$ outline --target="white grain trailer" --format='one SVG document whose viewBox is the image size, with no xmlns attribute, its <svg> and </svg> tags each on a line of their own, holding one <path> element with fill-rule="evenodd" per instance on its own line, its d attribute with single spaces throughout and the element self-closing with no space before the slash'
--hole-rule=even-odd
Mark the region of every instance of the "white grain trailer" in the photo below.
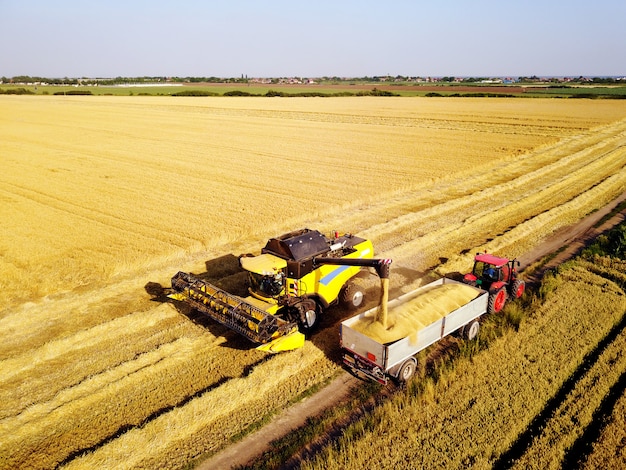
<svg viewBox="0 0 626 470">
<path fill-rule="evenodd" d="M 417 365 L 414 355 L 446 336 L 456 332 L 468 339 L 474 339 L 478 333 L 480 317 L 487 312 L 489 293 L 474 286 L 476 297 L 433 322 L 405 337 L 390 343 L 383 344 L 353 328 L 357 322 L 375 318 L 378 312 L 379 306 L 341 322 L 340 341 L 343 352 L 343 363 L 358 374 L 362 374 L 385 385 L 390 377 L 404 383 L 414 375 Z M 429 289 L 449 283 L 464 284 L 444 277 L 390 301 L 387 306 L 390 311 L 402 308 L 402 304 L 406 304 Z"/>
</svg>

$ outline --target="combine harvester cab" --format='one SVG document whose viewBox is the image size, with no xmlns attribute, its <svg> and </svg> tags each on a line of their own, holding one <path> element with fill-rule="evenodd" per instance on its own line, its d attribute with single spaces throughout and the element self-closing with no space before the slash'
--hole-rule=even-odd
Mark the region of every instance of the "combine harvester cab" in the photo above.
<svg viewBox="0 0 626 470">
<path fill-rule="evenodd" d="M 312 331 L 318 323 L 320 316 L 329 306 L 343 299 L 348 307 L 359 307 L 364 294 L 351 296 L 352 306 L 345 295 L 346 291 L 354 291 L 356 284 L 350 281 L 360 272 L 362 267 L 357 260 L 362 259 L 370 259 L 374 256 L 371 241 L 349 234 L 328 238 L 316 230 L 303 229 L 270 239 L 262 250 L 261 255 L 254 257 L 242 257 L 240 261 L 242 268 L 249 272 L 249 295 L 264 303 L 275 304 L 279 306 L 277 314 L 299 323 L 301 329 L 306 332 Z M 341 265 L 342 260 L 355 260 L 351 265 Z"/>
<path fill-rule="evenodd" d="M 355 308 L 362 304 L 364 292 L 352 279 L 365 267 L 377 267 L 377 260 L 372 260 L 373 248 L 370 241 L 350 234 L 328 238 L 316 230 L 302 229 L 269 240 L 258 256 L 240 256 L 241 267 L 248 272 L 249 296 L 242 298 L 224 291 L 189 273 L 179 272 L 172 279 L 172 298 L 186 303 L 196 310 L 221 323 L 255 343 L 260 344 L 259 349 L 271 352 L 276 352 L 299 348 L 304 344 L 304 334 L 314 329 L 325 309 L 342 300 L 348 307 Z"/>
</svg>

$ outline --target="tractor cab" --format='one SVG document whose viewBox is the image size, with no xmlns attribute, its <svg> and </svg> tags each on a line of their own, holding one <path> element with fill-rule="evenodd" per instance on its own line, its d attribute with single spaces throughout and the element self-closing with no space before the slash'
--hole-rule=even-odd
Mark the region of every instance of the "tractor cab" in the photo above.
<svg viewBox="0 0 626 470">
<path fill-rule="evenodd" d="M 466 274 L 464 278 L 465 282 L 475 285 L 485 290 L 489 290 L 492 284 L 499 282 L 509 283 L 511 279 L 511 275 L 515 270 L 513 266 L 513 262 L 505 258 L 498 257 L 488 254 L 478 254 L 475 258 L 472 273 Z"/>
<path fill-rule="evenodd" d="M 525 285 L 524 281 L 518 278 L 518 274 L 516 268 L 520 265 L 519 261 L 502 258 L 485 253 L 475 255 L 474 265 L 471 273 L 465 274 L 464 278 L 464 282 L 490 292 L 489 312 L 491 313 L 500 311 L 503 307 L 507 297 L 518 298 L 522 295 L 525 289 Z"/>
</svg>

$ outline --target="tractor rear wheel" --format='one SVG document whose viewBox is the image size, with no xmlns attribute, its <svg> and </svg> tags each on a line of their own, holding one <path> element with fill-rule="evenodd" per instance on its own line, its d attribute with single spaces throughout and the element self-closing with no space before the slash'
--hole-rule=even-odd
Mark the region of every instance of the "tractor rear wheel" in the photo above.
<svg viewBox="0 0 626 470">
<path fill-rule="evenodd" d="M 492 314 L 493 313 L 497 313 L 501 311 L 505 304 L 507 297 L 506 291 L 503 287 L 497 291 L 489 295 L 488 304 L 488 313 Z"/>
</svg>

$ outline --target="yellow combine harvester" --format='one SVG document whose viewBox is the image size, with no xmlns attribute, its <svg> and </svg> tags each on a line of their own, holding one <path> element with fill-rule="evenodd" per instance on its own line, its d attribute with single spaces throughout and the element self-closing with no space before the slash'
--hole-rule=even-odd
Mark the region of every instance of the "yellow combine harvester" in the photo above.
<svg viewBox="0 0 626 470">
<path fill-rule="evenodd" d="M 179 272 L 172 279 L 172 298 L 185 302 L 198 311 L 221 323 L 256 343 L 260 343 L 259 349 L 276 352 L 300 348 L 304 343 L 304 333 L 310 332 L 316 326 L 323 311 L 333 304 L 340 302 L 350 308 L 358 308 L 364 301 L 364 289 L 353 279 L 364 268 L 373 267 L 382 279 L 387 279 L 390 260 L 373 259 L 373 249 L 371 241 L 349 234 L 327 237 L 315 230 L 301 229 L 269 240 L 259 256 L 241 256 L 240 261 L 241 267 L 248 272 L 250 296 L 242 298 L 226 292 L 189 273 Z"/>
</svg>

